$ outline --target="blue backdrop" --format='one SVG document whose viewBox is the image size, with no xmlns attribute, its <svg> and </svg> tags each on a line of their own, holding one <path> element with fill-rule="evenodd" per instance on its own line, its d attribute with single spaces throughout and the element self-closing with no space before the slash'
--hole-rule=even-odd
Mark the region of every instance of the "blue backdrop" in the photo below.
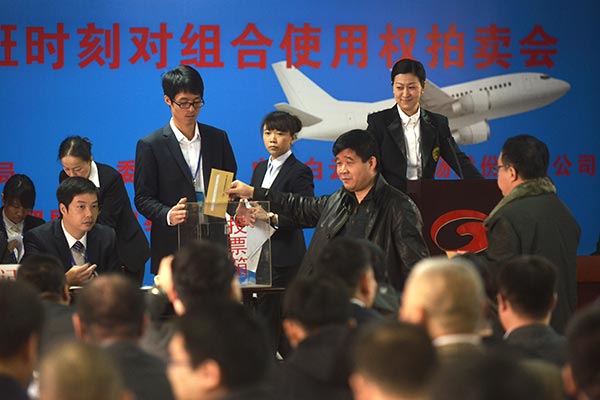
<svg viewBox="0 0 600 400">
<path fill-rule="evenodd" d="M 546 107 L 490 122 L 490 140 L 462 147 L 486 175 L 505 138 L 522 133 L 534 134 L 548 144 L 551 154 L 550 177 L 555 181 L 560 196 L 572 210 L 583 231 L 579 254 L 593 252 L 600 230 L 600 192 L 596 169 L 600 138 L 593 125 L 599 82 L 595 68 L 600 58 L 592 45 L 598 33 L 598 4 L 592 0 L 569 3 L 537 0 L 500 2 L 489 0 L 444 2 L 434 1 L 324 1 L 284 2 L 270 0 L 246 1 L 64 0 L 57 2 L 25 0 L 0 3 L 0 50 L 1 108 L 0 187 L 12 173 L 24 173 L 33 178 L 39 193 L 35 212 L 49 220 L 57 208 L 54 195 L 61 166 L 57 159 L 58 144 L 66 136 L 76 134 L 92 139 L 94 159 L 120 169 L 133 199 L 133 164 L 136 140 L 168 122 L 171 113 L 164 102 L 160 82 L 163 72 L 183 62 L 197 67 L 205 80 L 205 104 L 199 120 L 228 131 L 239 165 L 238 178 L 248 181 L 253 163 L 266 156 L 258 126 L 263 116 L 286 99 L 270 64 L 288 60 L 336 99 L 363 102 L 390 100 L 389 63 L 408 55 L 424 62 L 430 80 L 441 87 L 506 73 L 539 72 L 568 82 L 572 87 L 566 95 Z M 294 145 L 296 156 L 314 167 L 317 194 L 330 193 L 340 186 L 332 174 L 331 142 L 301 140 Z"/>
</svg>

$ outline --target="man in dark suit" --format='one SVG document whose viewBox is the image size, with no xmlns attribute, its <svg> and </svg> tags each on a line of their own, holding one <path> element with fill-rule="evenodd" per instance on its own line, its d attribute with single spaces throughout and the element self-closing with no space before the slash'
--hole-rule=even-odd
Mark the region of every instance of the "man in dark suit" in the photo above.
<svg viewBox="0 0 600 400">
<path fill-rule="evenodd" d="M 130 200 L 121 175 L 118 171 L 108 165 L 97 162 L 92 158 L 92 144 L 88 139 L 77 136 L 71 136 L 64 139 L 60 144 L 58 156 L 63 167 L 59 177 L 59 183 L 70 176 L 78 176 L 86 178 L 93 182 L 99 189 L 99 201 L 100 211 L 97 222 L 110 227 L 114 229 L 117 237 L 117 249 L 120 260 L 124 266 L 123 272 L 142 285 L 146 262 L 150 256 L 148 241 L 132 209 Z"/>
<path fill-rule="evenodd" d="M 440 155 L 462 179 L 483 179 L 482 175 L 478 172 L 469 159 L 458 147 L 451 134 L 446 117 L 420 108 L 420 98 L 425 90 L 426 72 L 421 62 L 409 59 L 402 59 L 395 63 L 391 73 L 392 87 L 396 105 L 392 108 L 371 114 L 367 118 L 368 126 L 367 130 L 374 135 L 379 146 L 381 156 L 380 163 L 382 176 L 393 186 L 406 193 L 408 180 L 431 179 L 435 178 L 435 171 Z"/>
<path fill-rule="evenodd" d="M 2 197 L 2 203 L 3 207 L 0 209 L 2 217 L 2 223 L 0 226 L 0 263 L 15 264 L 19 262 L 23 256 L 24 252 L 22 237 L 24 233 L 45 223 L 43 219 L 29 215 L 34 206 L 36 194 L 34 185 L 30 178 L 22 174 L 16 174 L 9 178 L 4 187 Z"/>
<path fill-rule="evenodd" d="M 172 391 L 166 375 L 166 366 L 164 362 L 142 350 L 137 343 L 143 333 L 148 320 L 143 292 L 131 281 L 123 276 L 109 274 L 97 278 L 84 287 L 78 294 L 76 300 L 75 313 L 73 319 L 77 336 L 85 342 L 104 347 L 116 360 L 126 388 L 133 392 L 138 399 L 173 399 Z"/>
<path fill-rule="evenodd" d="M 549 326 L 551 315 L 557 301 L 556 289 L 557 275 L 556 267 L 550 262 L 541 256 L 518 256 L 502 264 L 497 279 L 498 292 L 497 297 L 499 318 L 506 332 L 504 337 L 505 343 L 527 357 L 542 359 L 561 367 L 566 363 L 566 339 Z"/>
<path fill-rule="evenodd" d="M 340 237 L 333 240 L 326 246 L 320 256 L 316 270 L 317 274 L 324 277 L 333 276 L 344 284 L 349 296 L 352 309 L 352 319 L 359 325 L 383 318 L 378 312 L 372 309 L 377 289 L 377 282 L 375 278 L 374 268 L 371 261 L 369 248 L 365 245 L 366 239 L 361 239 Z"/>
<path fill-rule="evenodd" d="M 47 223 L 25 233 L 24 240 L 26 257 L 36 254 L 49 254 L 57 257 L 65 268 L 67 284 L 72 285 L 80 285 L 86 282 L 96 274 L 101 273 L 119 271 L 120 267 L 116 247 L 116 237 L 113 229 L 96 223 L 98 212 L 98 191 L 95 185 L 86 178 L 76 177 L 70 177 L 62 182 L 57 189 L 57 197 L 62 218 Z"/>
<path fill-rule="evenodd" d="M 207 190 L 212 168 L 236 172 L 237 164 L 226 132 L 211 126 L 198 123 L 196 119 L 203 104 L 204 85 L 200 74 L 191 67 L 182 65 L 164 74 L 162 82 L 165 103 L 170 107 L 172 118 L 168 124 L 138 141 L 136 149 L 136 168 L 134 180 L 135 194 L 134 202 L 139 212 L 152 222 L 151 237 L 151 272 L 156 275 L 161 258 L 172 253 L 177 249 L 177 225 L 185 221 L 186 215 L 185 201 L 204 200 L 203 192 Z"/>
</svg>

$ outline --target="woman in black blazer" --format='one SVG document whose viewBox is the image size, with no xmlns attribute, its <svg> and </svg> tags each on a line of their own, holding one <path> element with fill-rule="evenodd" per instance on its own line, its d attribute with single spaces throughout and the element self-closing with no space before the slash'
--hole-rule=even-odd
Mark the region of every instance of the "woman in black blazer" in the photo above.
<svg viewBox="0 0 600 400">
<path fill-rule="evenodd" d="M 123 272 L 130 276 L 138 283 L 142 283 L 145 270 L 145 264 L 149 257 L 149 247 L 147 238 L 132 210 L 131 203 L 121 176 L 119 172 L 110 166 L 93 161 L 91 150 L 92 143 L 87 139 L 77 136 L 66 137 L 60 145 L 58 157 L 63 167 L 59 177 L 60 182 L 70 176 L 80 176 L 90 180 L 99 188 L 99 200 L 100 212 L 97 222 L 104 225 L 112 227 L 116 231 L 117 247 L 120 260 L 124 267 Z"/>
<path fill-rule="evenodd" d="M 302 128 L 301 122 L 297 117 L 283 111 L 276 111 L 268 114 L 264 119 L 261 125 L 262 134 L 264 145 L 270 155 L 268 159 L 260 162 L 252 173 L 251 186 L 268 188 L 281 192 L 294 193 L 306 196 L 314 196 L 313 174 L 311 169 L 296 158 L 291 151 L 291 145 L 297 138 L 297 134 Z M 271 223 L 277 230 L 271 238 L 272 282 L 273 287 L 287 287 L 296 274 L 306 251 L 306 246 L 302 229 L 285 216 L 274 214 L 270 216 Z M 282 337 L 281 296 L 270 294 L 259 298 L 257 309 L 268 320 L 271 333 L 271 343 L 274 353 L 279 346 L 280 353 L 286 353 L 285 345 L 283 349 L 279 344 Z"/>
</svg>

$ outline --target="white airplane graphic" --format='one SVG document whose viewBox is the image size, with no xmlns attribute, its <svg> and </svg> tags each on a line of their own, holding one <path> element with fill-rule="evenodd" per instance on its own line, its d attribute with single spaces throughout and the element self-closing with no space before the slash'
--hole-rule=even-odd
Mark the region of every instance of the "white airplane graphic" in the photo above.
<svg viewBox="0 0 600 400">
<path fill-rule="evenodd" d="M 421 98 L 421 107 L 448 116 L 451 131 L 457 143 L 462 144 L 480 143 L 489 139 L 490 131 L 488 121 L 494 119 L 521 113 L 539 108 L 554 102 L 571 89 L 569 83 L 540 73 L 514 73 L 481 79 L 441 88 L 427 80 L 424 93 Z M 288 102 L 275 104 L 276 109 L 289 112 L 299 117 L 303 124 L 303 128 L 298 138 L 333 141 L 343 132 L 353 129 L 367 129 L 367 114 L 392 107 L 395 103 L 393 98 L 371 103 L 363 102 L 342 101 L 334 98 L 294 67 L 286 69 L 286 61 L 271 64 Z"/>
</svg>

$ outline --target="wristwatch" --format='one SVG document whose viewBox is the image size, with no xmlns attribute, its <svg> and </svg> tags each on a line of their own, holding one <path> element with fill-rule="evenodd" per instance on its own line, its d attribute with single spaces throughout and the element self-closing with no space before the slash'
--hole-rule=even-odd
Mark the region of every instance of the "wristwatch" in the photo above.
<svg viewBox="0 0 600 400">
<path fill-rule="evenodd" d="M 267 215 L 269 219 L 269 223 L 272 225 L 278 225 L 278 215 L 272 212 L 268 212 Z"/>
</svg>

